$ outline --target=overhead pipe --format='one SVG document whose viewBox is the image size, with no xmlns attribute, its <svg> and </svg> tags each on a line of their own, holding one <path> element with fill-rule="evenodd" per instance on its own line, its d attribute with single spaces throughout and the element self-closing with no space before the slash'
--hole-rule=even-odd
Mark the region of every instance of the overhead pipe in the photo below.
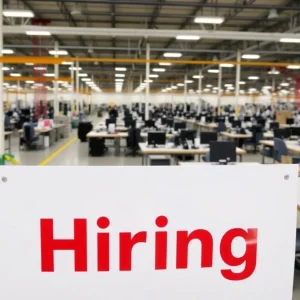
<svg viewBox="0 0 300 300">
<path fill-rule="evenodd" d="M 247 8 L 252 9 L 269 10 L 271 5 L 265 4 L 238 4 L 216 3 L 200 3 L 180 1 L 181 2 L 167 1 L 162 4 L 163 6 L 184 7 L 203 8 L 207 7 L 218 8 L 240 8 L 244 9 Z M 126 0 L 68 0 L 61 0 L 60 2 L 70 3 L 68 2 L 77 3 L 81 3 L 88 4 L 86 3 L 95 4 L 117 4 L 132 5 L 155 6 L 158 4 L 157 1 L 139 1 L 141 2 Z M 284 5 L 272 5 L 272 9 L 287 10 L 299 11 L 300 7 L 292 5 L 288 6 Z M 53 0 L 43 0 L 43 2 L 53 2 Z M 31 2 L 40 2 L 40 0 L 31 0 Z"/>
<path fill-rule="evenodd" d="M 180 35 L 197 35 L 204 39 L 208 39 L 213 40 L 217 39 L 226 40 L 246 40 L 270 42 L 279 42 L 281 38 L 300 38 L 300 34 L 287 33 L 253 32 L 227 31 L 213 30 L 168 30 L 146 29 L 140 29 L 132 28 L 128 29 L 124 28 L 101 28 L 81 27 L 77 27 L 75 31 L 73 27 L 61 27 L 47 26 L 47 30 L 53 35 L 88 36 L 97 36 L 132 37 L 142 37 L 149 38 L 153 37 L 158 38 L 174 38 Z M 26 31 L 45 31 L 45 26 L 19 26 L 3 25 L 3 33 L 12 35 L 15 34 L 26 34 Z"/>
</svg>

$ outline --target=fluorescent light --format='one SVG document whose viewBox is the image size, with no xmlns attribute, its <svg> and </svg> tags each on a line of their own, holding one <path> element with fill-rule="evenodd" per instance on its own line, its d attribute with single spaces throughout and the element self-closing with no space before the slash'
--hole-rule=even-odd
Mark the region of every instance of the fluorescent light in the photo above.
<svg viewBox="0 0 300 300">
<path fill-rule="evenodd" d="M 248 79 L 251 80 L 257 80 L 260 78 L 256 76 L 249 76 Z"/>
<path fill-rule="evenodd" d="M 179 83 L 176 85 L 180 87 L 184 86 L 184 83 Z"/>
<path fill-rule="evenodd" d="M 25 65 L 30 66 L 34 65 L 34 63 L 25 63 Z"/>
<path fill-rule="evenodd" d="M 282 86 L 286 86 L 284 87 L 291 85 L 289 83 L 283 82 L 279 84 Z"/>
<path fill-rule="evenodd" d="M 178 88 L 179 87 L 175 86 L 170 87 L 175 90 L 178 89 Z"/>
<path fill-rule="evenodd" d="M 211 73 L 219 73 L 219 70 L 215 69 L 209 69 L 208 72 Z"/>
<path fill-rule="evenodd" d="M 87 77 L 89 75 L 86 73 L 79 73 L 78 76 L 81 77 Z"/>
<path fill-rule="evenodd" d="M 199 40 L 200 38 L 200 36 L 186 35 L 180 35 L 175 38 L 178 40 Z"/>
<path fill-rule="evenodd" d="M 272 89 L 272 87 L 270 86 L 263 86 L 262 89 Z"/>
<path fill-rule="evenodd" d="M 28 83 L 34 83 L 36 81 L 29 80 L 24 82 Z"/>
<path fill-rule="evenodd" d="M 16 17 L 25 18 L 32 18 L 34 17 L 34 13 L 32 11 L 28 10 L 4 10 L 3 13 L 4 16 L 7 17 L 13 17 L 18 18 Z"/>
<path fill-rule="evenodd" d="M 285 43 L 300 43 L 300 39 L 294 38 L 282 38 L 281 37 L 280 42 Z"/>
<path fill-rule="evenodd" d="M 202 91 L 206 92 L 210 92 L 210 89 L 207 89 L 207 88 Z"/>
<path fill-rule="evenodd" d="M 87 82 L 92 81 L 90 78 L 83 78 L 80 80 Z"/>
<path fill-rule="evenodd" d="M 62 65 L 72 65 L 73 63 L 68 61 L 64 61 L 63 63 L 62 61 Z"/>
<path fill-rule="evenodd" d="M 8 67 L 2 67 L 3 72 L 4 71 L 7 71 L 11 69 Z"/>
<path fill-rule="evenodd" d="M 232 84 L 224 84 L 225 87 L 232 87 L 234 85 Z"/>
<path fill-rule="evenodd" d="M 28 35 L 41 36 L 49 36 L 51 35 L 49 31 L 26 31 L 27 36 Z"/>
<path fill-rule="evenodd" d="M 156 72 L 165 72 L 165 69 L 163 68 L 153 68 L 153 71 Z"/>
<path fill-rule="evenodd" d="M 54 50 L 50 50 L 49 53 L 51 55 L 68 55 L 68 52 L 65 50 L 60 50 L 56 51 Z"/>
<path fill-rule="evenodd" d="M 77 71 L 78 70 L 79 71 L 83 69 L 81 67 L 75 68 L 77 67 L 69 67 L 69 70 Z"/>
<path fill-rule="evenodd" d="M 34 70 L 43 71 L 43 70 L 47 70 L 47 68 L 45 67 L 34 67 Z"/>
<path fill-rule="evenodd" d="M 273 69 L 267 73 L 270 75 L 278 75 L 281 73 L 275 69 Z"/>
<path fill-rule="evenodd" d="M 15 77 L 21 77 L 21 74 L 19 73 L 10 73 L 10 76 Z"/>
<path fill-rule="evenodd" d="M 126 71 L 127 69 L 128 68 L 121 67 L 117 67 L 116 66 L 115 71 Z"/>
<path fill-rule="evenodd" d="M 200 75 L 202 76 L 198 75 L 194 75 L 193 78 L 196 79 L 204 78 L 204 76 Z"/>
<path fill-rule="evenodd" d="M 195 24 L 196 23 L 209 24 L 220 24 L 224 22 L 224 17 L 209 17 L 203 16 L 199 16 L 194 19 Z"/>
<path fill-rule="evenodd" d="M 161 66 L 170 66 L 173 64 L 171 63 L 166 62 L 162 62 L 158 64 Z"/>
<path fill-rule="evenodd" d="M 12 54 L 15 52 L 13 50 L 9 49 L 2 49 L 2 54 Z"/>
<path fill-rule="evenodd" d="M 213 90 L 218 90 L 220 88 L 216 87 L 213 87 Z"/>
<path fill-rule="evenodd" d="M 195 81 L 191 80 L 186 80 L 185 83 L 193 83 Z"/>
<path fill-rule="evenodd" d="M 151 74 L 150 73 L 149 78 L 158 78 L 160 76 L 156 74 Z"/>
<path fill-rule="evenodd" d="M 124 82 L 124 79 L 115 79 L 115 82 Z"/>
<path fill-rule="evenodd" d="M 43 75 L 43 76 L 48 77 L 53 77 L 56 75 L 53 73 L 46 73 L 44 74 Z"/>
<path fill-rule="evenodd" d="M 211 88 L 213 86 L 209 84 L 206 85 L 207 88 Z"/>
<path fill-rule="evenodd" d="M 166 52 L 165 54 L 164 52 L 164 57 L 169 57 L 178 58 L 182 56 L 182 53 L 176 53 Z"/>
<path fill-rule="evenodd" d="M 124 77 L 125 77 L 125 74 L 115 74 L 115 77 L 121 77 L 119 78 Z"/>
<path fill-rule="evenodd" d="M 152 80 L 148 80 L 149 83 L 152 83 L 154 81 Z M 147 80 L 144 80 L 145 83 L 147 83 Z"/>
<path fill-rule="evenodd" d="M 256 54 L 243 54 L 242 57 L 244 59 L 259 59 L 260 57 L 260 55 Z"/>
<path fill-rule="evenodd" d="M 240 81 L 239 84 L 242 85 L 246 84 L 246 82 L 244 81 Z"/>
<path fill-rule="evenodd" d="M 228 87 L 227 86 L 227 90 L 234 90 L 236 89 L 232 86 Z"/>
<path fill-rule="evenodd" d="M 221 64 L 221 67 L 227 68 L 231 68 L 235 66 L 232 64 L 228 64 L 224 63 L 226 64 Z"/>
<path fill-rule="evenodd" d="M 289 69 L 295 69 L 296 70 L 300 69 L 300 66 L 290 65 L 286 68 Z"/>
</svg>

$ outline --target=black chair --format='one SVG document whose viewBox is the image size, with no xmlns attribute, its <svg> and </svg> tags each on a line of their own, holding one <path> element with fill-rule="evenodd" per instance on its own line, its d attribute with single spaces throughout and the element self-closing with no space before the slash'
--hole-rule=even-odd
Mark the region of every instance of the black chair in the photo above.
<svg viewBox="0 0 300 300">
<path fill-rule="evenodd" d="M 87 141 L 87 137 L 86 137 L 89 132 L 92 131 L 93 127 L 92 123 L 90 122 L 80 122 L 78 128 L 78 138 L 82 141 L 80 142 L 85 142 Z"/>
<path fill-rule="evenodd" d="M 141 131 L 134 126 L 133 126 L 129 129 L 128 133 L 127 144 L 127 148 L 131 151 L 127 153 L 126 152 L 126 156 L 132 156 L 134 157 L 141 154 L 139 153 L 138 152 L 139 148 L 139 144 L 141 141 Z"/>
<path fill-rule="evenodd" d="M 35 133 L 33 125 L 29 123 L 25 123 L 23 126 L 23 137 L 22 142 L 27 146 L 25 147 L 30 148 L 34 146 L 37 141 L 38 141 L 39 137 L 35 135 Z"/>
<path fill-rule="evenodd" d="M 261 127 L 262 126 L 252 126 L 251 130 L 252 134 L 252 138 L 250 139 L 245 141 L 245 145 L 246 147 L 250 145 L 251 146 L 253 146 L 253 151 L 256 155 L 257 151 L 257 149 L 260 144 L 260 141 L 263 140 L 263 131 Z"/>
</svg>

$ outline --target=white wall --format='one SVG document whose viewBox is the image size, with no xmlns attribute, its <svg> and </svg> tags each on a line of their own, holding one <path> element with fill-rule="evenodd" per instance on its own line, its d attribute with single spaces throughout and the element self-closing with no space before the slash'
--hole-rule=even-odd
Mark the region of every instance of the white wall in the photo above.
<svg viewBox="0 0 300 300">
<path fill-rule="evenodd" d="M 130 104 L 133 102 L 145 102 L 145 95 L 143 94 L 131 93 L 133 94 L 123 93 L 94 93 L 91 97 L 87 95 L 80 95 L 78 98 L 79 101 L 84 101 L 88 104 L 90 97 L 93 104 L 106 104 L 112 102 L 118 105 L 126 104 Z M 184 98 L 183 94 L 172 94 L 158 93 L 156 94 L 150 94 L 149 100 L 153 105 L 163 103 L 171 103 L 175 104 L 184 103 Z M 207 95 L 205 94 L 200 97 L 209 103 L 214 106 L 217 106 L 218 98 L 217 100 L 217 95 Z M 221 98 L 221 105 L 229 105 L 227 104 L 236 105 L 236 100 L 234 96 L 225 96 Z M 255 103 L 262 104 L 268 104 L 272 101 L 270 96 L 260 96 L 255 99 Z M 253 100 L 251 96 L 240 96 L 238 100 L 238 105 L 243 105 L 247 103 L 253 103 Z M 59 100 L 66 101 L 71 101 L 72 99 L 76 99 L 72 93 L 61 93 L 59 96 Z M 187 98 L 188 103 L 193 103 L 198 104 L 199 99 L 199 95 L 195 94 L 189 94 Z M 33 93 L 27 93 L 27 100 L 28 104 L 33 104 L 34 95 Z M 47 101 L 55 99 L 53 93 L 47 93 Z M 11 103 L 15 102 L 17 97 L 11 93 L 10 98 Z M 25 99 L 24 95 L 20 95 L 18 99 Z M 6 94 L 3 98 L 6 99 Z"/>
</svg>

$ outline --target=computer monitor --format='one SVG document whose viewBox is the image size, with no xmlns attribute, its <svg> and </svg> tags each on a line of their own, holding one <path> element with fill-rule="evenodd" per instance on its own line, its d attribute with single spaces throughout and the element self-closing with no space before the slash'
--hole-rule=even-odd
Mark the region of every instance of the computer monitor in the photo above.
<svg viewBox="0 0 300 300">
<path fill-rule="evenodd" d="M 195 117 L 196 121 L 200 121 L 201 119 L 201 115 L 198 115 Z"/>
<path fill-rule="evenodd" d="M 257 124 L 262 126 L 264 129 L 266 121 L 266 120 L 261 118 L 259 119 L 257 119 Z"/>
<path fill-rule="evenodd" d="M 155 121 L 153 120 L 146 120 L 145 123 L 145 127 L 152 128 L 156 127 L 155 126 Z"/>
<path fill-rule="evenodd" d="M 210 142 L 217 141 L 218 137 L 218 133 L 216 132 L 201 132 L 200 135 L 200 143 L 203 144 L 210 144 Z"/>
<path fill-rule="evenodd" d="M 291 133 L 289 128 L 281 128 L 283 129 L 276 128 L 278 129 L 274 129 L 274 136 L 275 138 L 286 139 L 290 137 Z"/>
<path fill-rule="evenodd" d="M 130 119 L 124 119 L 125 125 L 126 128 L 131 127 L 135 125 L 136 125 L 136 120 Z"/>
<path fill-rule="evenodd" d="M 233 123 L 235 118 L 232 116 L 228 118 L 228 122 L 232 124 Z"/>
<path fill-rule="evenodd" d="M 291 127 L 290 130 L 291 135 L 294 136 L 298 136 L 299 138 L 300 134 L 300 127 Z"/>
<path fill-rule="evenodd" d="M 279 127 L 279 123 L 277 122 L 272 122 L 270 123 L 270 127 L 271 131 L 273 129 L 278 129 Z"/>
<path fill-rule="evenodd" d="M 166 126 L 172 128 L 174 124 L 174 120 L 172 119 L 167 119 L 166 122 Z"/>
<path fill-rule="evenodd" d="M 194 142 L 194 141 L 196 137 L 196 130 L 186 129 L 185 130 L 181 130 L 180 134 L 180 138 L 183 140 L 190 140 Z"/>
<path fill-rule="evenodd" d="M 241 126 L 241 120 L 234 120 L 232 126 L 234 128 L 240 128 Z"/>
<path fill-rule="evenodd" d="M 217 141 L 213 142 L 210 142 L 210 161 L 213 162 L 220 162 L 221 160 L 225 160 L 228 162 L 236 162 L 236 146 L 235 142 L 221 141 Z"/>
<path fill-rule="evenodd" d="M 174 124 L 174 130 L 177 131 L 181 129 L 185 129 L 186 127 L 186 123 L 181 122 L 177 122 L 175 123 Z"/>
<path fill-rule="evenodd" d="M 105 122 L 106 126 L 107 127 L 108 127 L 110 123 L 111 124 L 116 124 L 116 119 L 112 118 L 108 119 L 107 118 Z"/>
<path fill-rule="evenodd" d="M 251 121 L 251 117 L 249 116 L 245 116 L 244 118 L 244 122 L 250 122 Z"/>
<path fill-rule="evenodd" d="M 166 123 L 167 119 L 163 117 L 161 119 L 161 125 L 166 125 Z"/>
<path fill-rule="evenodd" d="M 152 146 L 159 145 L 165 145 L 166 143 L 166 133 L 164 132 L 160 132 L 156 131 L 158 132 L 148 132 L 148 145 L 154 145 Z"/>
<path fill-rule="evenodd" d="M 206 123 L 211 123 L 213 119 L 211 116 L 206 116 Z"/>
<path fill-rule="evenodd" d="M 292 118 L 287 118 L 286 120 L 286 124 L 289 125 L 293 125 L 294 123 L 294 119 Z"/>
</svg>

